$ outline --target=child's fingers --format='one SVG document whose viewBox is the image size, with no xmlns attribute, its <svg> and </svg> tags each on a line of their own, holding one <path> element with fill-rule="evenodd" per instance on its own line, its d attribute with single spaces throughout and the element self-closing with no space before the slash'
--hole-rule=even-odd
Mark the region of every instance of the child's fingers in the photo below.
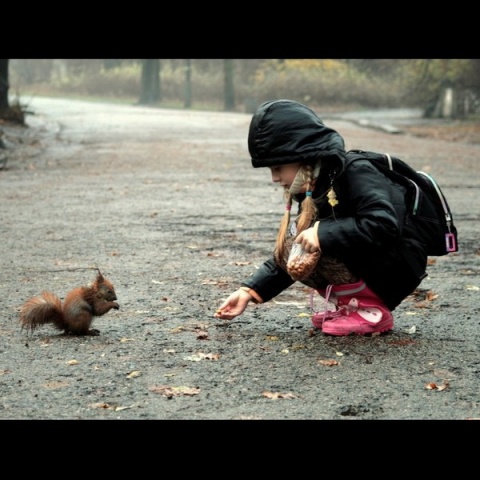
<svg viewBox="0 0 480 480">
<path fill-rule="evenodd" d="M 225 311 L 219 310 L 217 310 L 214 315 L 215 318 L 218 318 L 226 320 L 230 320 L 234 318 L 236 316 L 230 314 Z"/>
</svg>

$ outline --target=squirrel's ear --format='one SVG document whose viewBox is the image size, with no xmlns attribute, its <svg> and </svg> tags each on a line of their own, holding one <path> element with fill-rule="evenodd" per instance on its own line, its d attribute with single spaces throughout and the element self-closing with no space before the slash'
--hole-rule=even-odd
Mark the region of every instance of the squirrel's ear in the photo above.
<svg viewBox="0 0 480 480">
<path fill-rule="evenodd" d="M 97 281 L 100 282 L 104 280 L 104 278 L 101 272 L 99 272 L 101 271 L 97 269 L 98 273 L 97 274 Z"/>
</svg>

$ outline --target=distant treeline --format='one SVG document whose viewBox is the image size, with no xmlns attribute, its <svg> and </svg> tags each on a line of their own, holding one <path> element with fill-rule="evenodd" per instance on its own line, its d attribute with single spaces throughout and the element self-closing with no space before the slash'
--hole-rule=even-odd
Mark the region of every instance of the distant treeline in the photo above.
<svg viewBox="0 0 480 480">
<path fill-rule="evenodd" d="M 469 111 L 477 110 L 480 97 L 480 60 L 474 59 L 226 59 L 11 59 L 10 64 L 10 94 L 21 98 L 36 95 L 56 95 L 100 98 L 178 108 L 217 109 L 240 111 L 250 111 L 262 101 L 277 98 L 290 98 L 318 108 L 333 109 L 348 106 L 356 108 L 381 108 L 414 107 L 432 111 L 447 87 L 463 93 L 457 98 L 465 105 L 468 99 Z"/>
</svg>

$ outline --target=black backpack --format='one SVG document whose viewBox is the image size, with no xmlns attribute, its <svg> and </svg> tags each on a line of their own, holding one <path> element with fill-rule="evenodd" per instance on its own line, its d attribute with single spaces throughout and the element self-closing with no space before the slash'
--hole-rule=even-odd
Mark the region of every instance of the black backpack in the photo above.
<svg viewBox="0 0 480 480">
<path fill-rule="evenodd" d="M 415 170 L 402 160 L 388 154 L 356 150 L 352 150 L 347 153 L 347 165 L 353 161 L 361 159 L 367 159 L 390 178 L 406 187 L 409 193 L 406 200 L 409 208 L 406 222 L 413 226 L 427 246 L 427 255 L 432 256 L 441 256 L 458 251 L 458 243 L 457 230 L 454 223 L 452 214 L 446 199 L 439 186 L 432 176 L 424 172 Z"/>
</svg>

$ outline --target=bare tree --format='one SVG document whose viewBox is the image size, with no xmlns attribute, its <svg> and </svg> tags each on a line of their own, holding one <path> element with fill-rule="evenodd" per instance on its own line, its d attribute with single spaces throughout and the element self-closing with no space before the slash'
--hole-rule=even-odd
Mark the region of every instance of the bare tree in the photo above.
<svg viewBox="0 0 480 480">
<path fill-rule="evenodd" d="M 192 105 L 192 85 L 191 78 L 192 70 L 191 59 L 185 59 L 185 73 L 184 96 L 184 108 L 189 109 Z"/>
<path fill-rule="evenodd" d="M 234 110 L 235 106 L 235 97 L 233 75 L 234 64 L 232 59 L 226 59 L 222 62 L 224 62 L 224 111 L 230 111 Z"/>
<path fill-rule="evenodd" d="M 7 110 L 9 107 L 8 93 L 9 87 L 9 59 L 0 59 L 0 110 Z"/>
<path fill-rule="evenodd" d="M 161 100 L 160 77 L 160 59 L 145 59 L 142 61 L 141 80 L 141 90 L 139 104 L 149 105 L 157 102 Z"/>
</svg>

